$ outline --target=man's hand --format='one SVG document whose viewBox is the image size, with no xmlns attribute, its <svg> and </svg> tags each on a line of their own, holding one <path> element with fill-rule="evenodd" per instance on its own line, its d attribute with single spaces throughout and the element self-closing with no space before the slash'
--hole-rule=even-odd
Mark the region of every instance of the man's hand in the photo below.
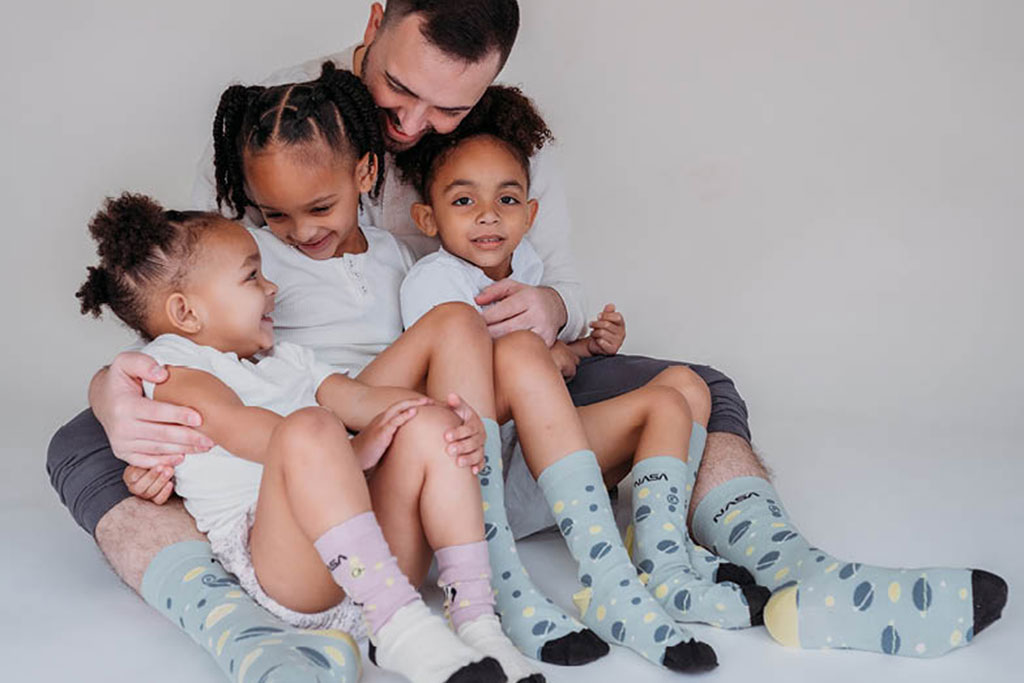
<svg viewBox="0 0 1024 683">
<path fill-rule="evenodd" d="M 589 323 L 592 332 L 587 338 L 587 349 L 593 355 L 615 355 L 621 347 L 626 336 L 625 323 L 622 314 L 616 311 L 614 304 L 606 304 L 598 319 Z"/>
<path fill-rule="evenodd" d="M 371 422 L 352 439 L 351 443 L 361 467 L 365 471 L 376 465 L 390 446 L 398 429 L 414 417 L 419 407 L 435 403 L 427 396 L 397 402 L 372 419 Z"/>
<path fill-rule="evenodd" d="M 481 420 L 475 410 L 471 407 L 457 394 L 452 393 L 447 396 L 447 405 L 463 423 L 459 426 L 445 433 L 445 438 L 448 443 L 447 452 L 456 457 L 456 465 L 460 467 L 470 466 L 473 474 L 478 474 L 484 459 L 484 445 L 486 438 L 485 431 Z"/>
<path fill-rule="evenodd" d="M 475 298 L 476 303 L 484 308 L 483 315 L 492 338 L 499 338 L 510 332 L 518 330 L 530 330 L 539 335 L 549 347 L 556 339 L 559 331 L 568 319 L 564 303 L 556 291 L 546 287 L 534 287 L 506 278 L 495 283 L 482 290 Z"/>
<path fill-rule="evenodd" d="M 175 471 L 170 467 L 156 467 L 149 469 L 128 465 L 123 474 L 123 480 L 132 494 L 142 499 L 150 501 L 158 505 L 163 505 L 174 491 L 173 475 Z"/>
<path fill-rule="evenodd" d="M 183 461 L 185 454 L 202 452 L 210 449 L 214 444 L 209 438 L 192 428 L 201 424 L 200 414 L 190 408 L 149 400 L 143 396 L 142 379 L 158 384 L 167 381 L 168 371 L 147 355 L 135 352 L 126 352 L 118 355 L 110 367 L 98 372 L 90 386 L 90 404 L 98 420 L 104 428 L 115 456 L 131 465 L 149 470 L 157 467 L 172 468 Z"/>
<path fill-rule="evenodd" d="M 551 347 L 552 358 L 565 380 L 568 381 L 574 378 L 581 358 L 567 345 L 563 342 L 557 340 Z"/>
</svg>

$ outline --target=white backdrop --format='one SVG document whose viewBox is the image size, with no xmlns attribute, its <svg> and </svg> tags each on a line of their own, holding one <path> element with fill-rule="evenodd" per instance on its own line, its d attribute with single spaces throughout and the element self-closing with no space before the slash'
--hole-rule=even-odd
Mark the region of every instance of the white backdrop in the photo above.
<svg viewBox="0 0 1024 683">
<path fill-rule="evenodd" d="M 575 226 L 574 245 L 593 308 L 613 300 L 628 316 L 627 351 L 712 363 L 733 375 L 750 406 L 755 439 L 779 475 L 779 488 L 806 532 L 837 554 L 892 564 L 971 564 L 1004 573 L 1014 586 L 1024 579 L 1024 556 L 998 529 L 1024 525 L 1017 487 L 1024 474 L 1016 430 L 1024 417 L 1021 307 L 1024 212 L 1024 4 L 1014 0 L 701 0 L 523 0 L 520 40 L 500 80 L 520 84 L 540 104 L 559 140 Z M 362 0 L 212 0 L 64 2 L 6 6 L 0 28 L 0 196 L 6 246 L 0 250 L 0 283 L 4 297 L 0 407 L 0 531 L 26 552 L 4 569 L 0 587 L 30 586 L 0 599 L 24 618 L 18 638 L 4 641 L 32 671 L 45 659 L 53 680 L 107 663 L 103 680 L 123 680 L 169 654 L 214 681 L 213 665 L 114 582 L 42 479 L 43 452 L 51 431 L 84 406 L 88 377 L 131 338 L 113 321 L 99 323 L 78 315 L 74 294 L 95 256 L 85 225 L 105 195 L 132 188 L 184 209 L 220 91 L 232 81 L 253 82 L 280 67 L 341 49 L 361 39 L 369 3 Z M 982 662 L 1014 671 L 1013 643 L 1024 633 L 1018 618 L 1014 627 L 997 625 L 967 653 L 928 665 L 905 662 L 887 670 L 962 681 Z M 712 638 L 732 667 L 811 666 L 833 677 L 845 664 L 770 648 L 762 632 Z M 49 657 L 42 631 L 79 646 L 81 659 Z M 91 630 L 76 625 L 80 613 L 132 616 Z M 118 644 L 129 638 L 143 649 L 122 662 Z M 136 640 L 135 625 L 167 642 Z"/>
</svg>

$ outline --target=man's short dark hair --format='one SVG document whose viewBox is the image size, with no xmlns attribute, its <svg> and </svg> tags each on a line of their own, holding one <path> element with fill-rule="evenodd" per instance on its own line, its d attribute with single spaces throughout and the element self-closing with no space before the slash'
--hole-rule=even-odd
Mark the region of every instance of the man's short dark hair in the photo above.
<svg viewBox="0 0 1024 683">
<path fill-rule="evenodd" d="M 424 20 L 421 32 L 428 41 L 446 54 L 470 63 L 476 63 L 487 57 L 492 51 L 497 50 L 500 56 L 499 69 L 503 66 L 514 44 L 519 25 L 519 9 L 516 0 L 388 0 L 383 19 L 383 26 L 396 23 L 410 14 L 421 14 Z"/>
</svg>

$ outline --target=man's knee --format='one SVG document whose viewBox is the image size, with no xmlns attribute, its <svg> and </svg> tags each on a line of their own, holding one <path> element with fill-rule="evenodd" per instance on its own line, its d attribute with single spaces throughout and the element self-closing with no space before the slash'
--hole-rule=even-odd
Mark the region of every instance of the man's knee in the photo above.
<svg viewBox="0 0 1024 683">
<path fill-rule="evenodd" d="M 122 479 L 125 464 L 114 456 L 102 427 L 88 408 L 59 429 L 51 439 L 47 452 L 46 468 L 51 484 L 78 524 L 90 534 L 94 534 L 99 521 L 112 508 L 131 495 Z"/>
</svg>

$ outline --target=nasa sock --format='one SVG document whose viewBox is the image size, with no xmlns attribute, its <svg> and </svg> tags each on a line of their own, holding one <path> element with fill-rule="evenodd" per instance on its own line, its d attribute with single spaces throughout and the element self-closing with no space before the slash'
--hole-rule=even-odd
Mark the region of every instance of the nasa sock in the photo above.
<svg viewBox="0 0 1024 683">
<path fill-rule="evenodd" d="M 480 654 L 459 640 L 436 615 L 432 614 L 400 569 L 390 550 L 373 513 L 365 511 L 328 530 L 313 543 L 337 583 L 354 602 L 361 606 L 371 639 L 370 660 L 383 668 L 400 673 L 415 683 L 450 683 L 470 680 L 485 683 L 504 683 L 505 677 L 498 662 Z"/>
<path fill-rule="evenodd" d="M 717 658 L 711 647 L 695 639 L 690 632 L 673 621 L 641 583 L 618 534 L 607 493 L 596 458 L 592 451 L 582 450 L 568 455 L 545 469 L 538 478 L 538 482 L 552 510 L 571 553 L 578 563 L 578 577 L 584 589 L 573 597 L 586 624 L 609 642 L 627 647 L 653 662 L 675 671 L 696 671 L 710 669 L 717 665 Z"/>
<path fill-rule="evenodd" d="M 846 648 L 917 657 L 937 656 L 964 645 L 999 617 L 1007 595 L 1007 584 L 996 575 L 980 570 L 939 568 L 919 569 L 892 569 L 842 561 L 811 545 L 795 529 L 770 483 L 754 476 L 730 480 L 708 493 L 693 516 L 693 532 L 720 555 L 751 570 L 758 583 L 774 590 L 764 612 L 765 625 L 776 640 L 785 645 L 809 648 Z"/>
<path fill-rule="evenodd" d="M 691 566 L 700 577 L 716 582 L 731 582 L 741 586 L 751 585 L 755 583 L 753 576 L 743 567 L 726 561 L 694 542 L 688 532 L 684 538 Z M 687 501 L 692 494 L 703 457 L 708 435 L 706 428 L 699 423 L 694 422 L 692 426 L 687 459 L 688 478 L 685 488 Z M 688 503 L 683 507 L 684 515 L 688 515 Z"/>
<path fill-rule="evenodd" d="M 254 683 L 265 680 L 298 682 L 316 680 L 338 683 L 358 683 L 362 666 L 358 647 L 350 634 L 335 630 L 299 630 L 280 620 L 261 607 L 239 587 L 238 581 L 217 562 L 208 543 L 203 541 L 186 541 L 166 547 L 152 560 L 144 575 L 140 593 L 149 604 L 179 627 L 212 656 L 226 676 L 237 683 Z"/>
<path fill-rule="evenodd" d="M 483 418 L 485 433 L 485 463 L 479 474 L 484 508 L 485 532 L 495 592 L 495 608 L 505 632 L 521 651 L 528 656 L 548 663 L 570 666 L 586 664 L 607 654 L 610 648 L 597 635 L 567 615 L 535 587 L 517 554 L 514 539 L 506 517 L 502 470 L 500 429 L 493 419 Z"/>
<path fill-rule="evenodd" d="M 685 526 L 685 516 L 689 503 L 687 485 L 690 480 L 687 463 L 673 456 L 658 456 L 641 460 L 633 468 L 633 531 L 632 560 L 642 573 L 640 578 L 669 615 L 680 622 L 701 622 L 724 628 L 743 628 L 762 623 L 761 614 L 770 594 L 766 588 L 752 585 L 742 587 L 730 582 L 714 583 L 701 577 L 691 566 L 687 547 L 693 545 Z"/>
</svg>

